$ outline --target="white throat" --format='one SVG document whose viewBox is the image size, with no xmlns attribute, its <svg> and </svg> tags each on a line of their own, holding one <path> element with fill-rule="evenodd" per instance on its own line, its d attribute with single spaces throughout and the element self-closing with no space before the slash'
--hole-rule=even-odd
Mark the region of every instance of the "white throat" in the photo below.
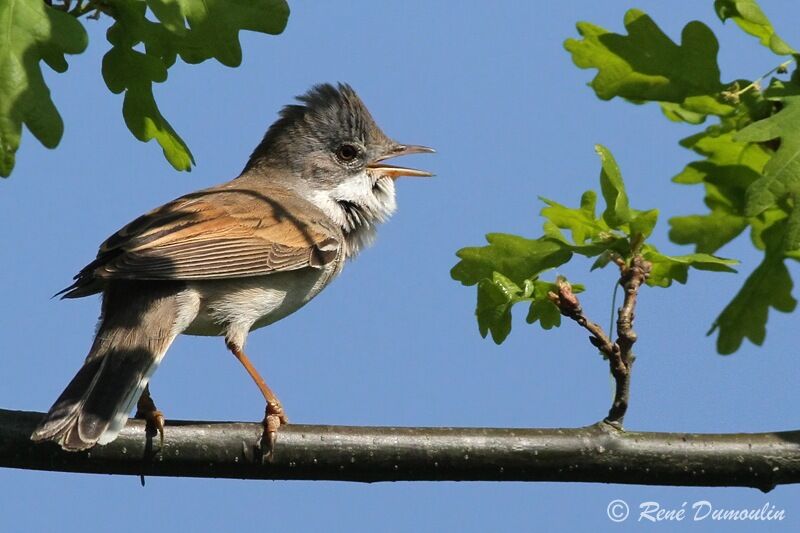
<svg viewBox="0 0 800 533">
<path fill-rule="evenodd" d="M 388 219 L 396 209 L 395 187 L 392 178 L 375 178 L 365 171 L 336 185 L 333 189 L 313 191 L 309 200 L 317 206 L 341 228 L 345 236 L 345 257 L 351 258 L 358 254 L 361 250 L 374 242 L 378 225 Z"/>
</svg>

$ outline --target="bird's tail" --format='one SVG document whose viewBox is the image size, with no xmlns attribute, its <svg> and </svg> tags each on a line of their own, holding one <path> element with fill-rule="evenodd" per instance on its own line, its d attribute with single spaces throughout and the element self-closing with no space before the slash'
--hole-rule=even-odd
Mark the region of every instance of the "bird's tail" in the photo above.
<svg viewBox="0 0 800 533">
<path fill-rule="evenodd" d="M 126 422 L 132 409 L 177 333 L 175 326 L 177 311 L 176 290 L 172 284 L 149 283 L 144 291 L 140 282 L 113 282 L 105 291 L 103 305 L 103 316 L 90 352 L 81 368 L 54 404 L 31 436 L 34 441 L 52 440 L 66 450 L 75 451 L 89 448 L 96 444 L 105 444 L 115 439 Z"/>
</svg>

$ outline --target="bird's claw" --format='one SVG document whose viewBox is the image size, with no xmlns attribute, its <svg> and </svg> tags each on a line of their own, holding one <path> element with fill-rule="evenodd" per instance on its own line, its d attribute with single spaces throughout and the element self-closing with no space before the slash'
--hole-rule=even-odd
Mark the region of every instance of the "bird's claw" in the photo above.
<svg viewBox="0 0 800 533">
<path fill-rule="evenodd" d="M 274 457 L 274 450 L 277 439 L 277 433 L 280 426 L 288 424 L 288 419 L 280 403 L 278 402 L 268 402 L 263 423 L 264 429 L 261 440 L 262 462 L 271 462 Z"/>
<path fill-rule="evenodd" d="M 142 413 L 137 412 L 136 417 L 144 419 L 146 422 L 146 430 L 148 433 L 157 432 L 159 436 L 160 448 L 163 449 L 164 443 L 164 438 L 165 418 L 162 412 L 158 410 L 155 410 Z"/>
<path fill-rule="evenodd" d="M 158 410 L 150 394 L 149 386 L 146 386 L 143 391 L 137 403 L 137 410 L 135 414 L 135 418 L 146 420 L 146 432 L 149 436 L 156 432 L 160 435 L 160 449 L 163 449 L 164 441 L 164 434 L 165 418 L 162 412 Z"/>
</svg>

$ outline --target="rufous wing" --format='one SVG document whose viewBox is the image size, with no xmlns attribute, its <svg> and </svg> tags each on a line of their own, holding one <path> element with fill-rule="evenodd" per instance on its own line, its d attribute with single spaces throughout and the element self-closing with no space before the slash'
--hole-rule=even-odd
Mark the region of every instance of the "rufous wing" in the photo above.
<svg viewBox="0 0 800 533">
<path fill-rule="evenodd" d="M 283 190 L 261 190 L 227 187 L 197 192 L 177 199 L 136 219 L 113 235 L 101 245 L 97 258 L 75 277 L 76 282 L 64 291 L 66 297 L 77 297 L 99 292 L 104 280 L 121 279 L 162 280 L 192 280 L 248 277 L 304 268 L 319 268 L 339 259 L 341 254 L 340 237 L 313 205 Z"/>
</svg>

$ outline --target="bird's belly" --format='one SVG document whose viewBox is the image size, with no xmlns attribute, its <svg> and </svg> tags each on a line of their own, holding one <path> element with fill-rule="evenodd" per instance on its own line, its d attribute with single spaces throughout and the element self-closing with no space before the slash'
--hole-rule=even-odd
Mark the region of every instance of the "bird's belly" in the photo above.
<svg viewBox="0 0 800 533">
<path fill-rule="evenodd" d="M 320 292 L 334 274 L 333 269 L 304 269 L 296 271 L 279 273 L 256 277 L 231 280 L 213 280 L 194 282 L 188 284 L 186 297 L 195 301 L 196 315 L 182 333 L 192 335 L 225 335 L 233 329 L 247 331 L 271 324 L 289 315 L 304 305 Z"/>
</svg>

